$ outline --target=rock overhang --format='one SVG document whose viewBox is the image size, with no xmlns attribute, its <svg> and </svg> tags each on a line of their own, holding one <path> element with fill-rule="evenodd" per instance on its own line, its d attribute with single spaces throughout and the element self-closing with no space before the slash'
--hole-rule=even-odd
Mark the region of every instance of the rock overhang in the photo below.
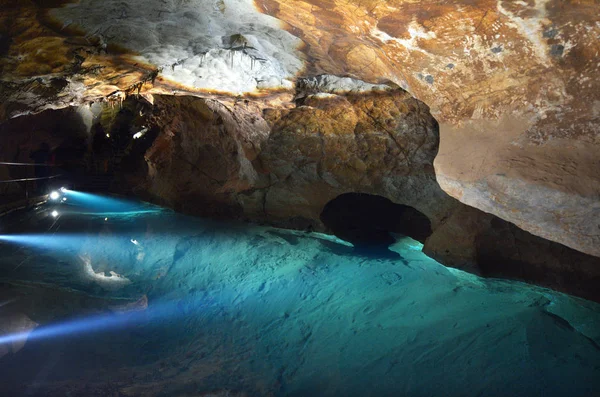
<svg viewBox="0 0 600 397">
<path fill-rule="evenodd" d="M 49 14 L 67 26 L 74 24 L 98 37 L 104 44 L 109 41 L 135 52 L 134 60 L 153 65 L 161 71 L 162 78 L 193 90 L 204 90 L 243 95 L 261 90 L 291 88 L 293 79 L 303 66 L 301 54 L 297 49 L 301 41 L 282 28 L 276 19 L 259 12 L 250 0 L 206 1 L 157 1 L 135 0 L 127 2 L 112 0 L 100 2 L 89 0 L 84 1 L 52 10 Z"/>
</svg>

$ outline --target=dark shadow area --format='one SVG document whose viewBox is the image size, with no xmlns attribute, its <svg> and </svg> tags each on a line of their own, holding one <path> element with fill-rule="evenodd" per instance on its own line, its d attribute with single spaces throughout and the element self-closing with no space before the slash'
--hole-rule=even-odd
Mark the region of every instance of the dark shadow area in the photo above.
<svg viewBox="0 0 600 397">
<path fill-rule="evenodd" d="M 508 222 L 496 218 L 491 221 L 491 227 L 476 238 L 477 262 L 483 276 L 518 280 L 547 287 L 595 301 L 600 301 L 599 279 L 595 270 L 600 266 L 600 258 L 582 253 L 558 243 L 543 239 L 527 232 Z"/>
<path fill-rule="evenodd" d="M 50 191 L 65 186 L 77 190 L 105 193 L 111 191 L 121 192 L 129 191 L 126 187 L 143 179 L 147 173 L 147 166 L 144 155 L 160 131 L 147 121 L 152 113 L 152 105 L 138 96 L 130 96 L 121 105 L 97 104 L 87 109 L 74 107 L 57 110 L 49 110 L 36 114 L 19 117 L 0 123 L 0 162 L 16 164 L 0 164 L 0 205 L 46 194 Z"/>
<path fill-rule="evenodd" d="M 47 194 L 49 190 L 62 186 L 64 182 L 72 180 L 78 175 L 83 175 L 88 141 L 88 127 L 80 112 L 75 107 L 57 110 L 49 110 L 36 114 L 19 117 L 7 120 L 0 124 L 0 162 L 15 163 L 0 165 L 0 204 L 9 203 L 30 197 Z"/>
<path fill-rule="evenodd" d="M 432 233 L 430 220 L 423 214 L 414 208 L 409 206 L 394 203 L 390 200 L 381 196 L 359 193 L 347 193 L 339 196 L 325 206 L 320 217 L 322 222 L 338 237 L 353 244 L 357 253 L 369 256 L 374 256 L 396 257 L 397 253 L 387 250 L 396 240 L 392 233 L 402 234 L 423 243 Z"/>
<path fill-rule="evenodd" d="M 98 122 L 92 126 L 91 135 L 91 147 L 88 168 L 88 177 L 77 182 L 80 189 L 97 192 L 118 191 L 124 190 L 120 187 L 128 184 L 127 177 L 145 175 L 147 171 L 143 155 L 151 145 L 158 133 L 156 128 L 147 127 L 147 117 L 151 114 L 152 106 L 144 100 L 136 96 L 129 96 L 116 110 L 105 109 L 99 118 Z M 140 139 L 134 138 L 135 134 L 142 131 L 143 133 Z"/>
</svg>

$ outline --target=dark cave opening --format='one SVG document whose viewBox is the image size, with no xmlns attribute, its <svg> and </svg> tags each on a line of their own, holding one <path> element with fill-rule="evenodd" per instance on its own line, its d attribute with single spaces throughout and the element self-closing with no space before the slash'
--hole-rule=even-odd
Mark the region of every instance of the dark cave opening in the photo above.
<svg viewBox="0 0 600 397">
<path fill-rule="evenodd" d="M 361 193 L 347 193 L 339 196 L 327 203 L 322 212 L 320 217 L 325 226 L 338 237 L 352 243 L 358 251 L 366 250 L 381 252 L 385 252 L 389 246 L 397 240 L 391 233 L 399 234 L 410 237 L 422 243 L 432 234 L 431 223 L 427 216 L 410 206 L 394 203 L 385 197 Z"/>
<path fill-rule="evenodd" d="M 149 122 L 153 106 L 136 96 L 130 96 L 117 107 L 104 103 L 46 111 L 30 115 L 26 115 L 0 123 L 0 145 L 2 152 L 0 167 L 0 205 L 17 202 L 24 199 L 43 195 L 62 186 L 94 192 L 113 192 L 128 195 L 131 183 L 136 177 L 148 173 L 144 155 L 160 131 Z M 34 180 L 38 177 L 51 179 Z"/>
<path fill-rule="evenodd" d="M 34 115 L 25 115 L 0 123 L 0 163 L 0 205 L 16 202 L 27 197 L 46 194 L 50 189 L 60 187 L 64 181 L 71 180 L 73 176 L 82 175 L 82 160 L 86 155 L 88 135 L 86 121 L 78 108 L 72 107 L 58 110 L 48 110 Z"/>
</svg>

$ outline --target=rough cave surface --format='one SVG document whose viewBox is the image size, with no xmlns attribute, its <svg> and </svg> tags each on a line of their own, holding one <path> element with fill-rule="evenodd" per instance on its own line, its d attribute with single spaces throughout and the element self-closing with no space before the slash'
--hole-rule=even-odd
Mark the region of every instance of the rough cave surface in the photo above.
<svg viewBox="0 0 600 397">
<path fill-rule="evenodd" d="M 44 112 L 36 116 L 17 118 L 3 124 L 2 138 L 14 147 L 23 149 L 12 159 L 23 162 L 44 138 L 61 152 L 63 146 L 88 137 L 79 158 L 61 160 L 67 170 L 66 180 L 73 181 L 86 190 L 110 190 L 146 199 L 190 214 L 228 219 L 238 219 L 295 229 L 332 232 L 351 241 L 355 236 L 347 234 L 348 228 L 357 227 L 350 222 L 342 226 L 329 222 L 326 215 L 332 204 L 344 197 L 376 198 L 380 219 L 391 220 L 397 207 L 411 211 L 398 216 L 410 216 L 411 230 L 378 223 L 376 216 L 370 219 L 370 228 L 362 228 L 362 238 L 379 248 L 374 250 L 385 256 L 385 247 L 393 242 L 390 232 L 408 235 L 424 243 L 424 252 L 444 264 L 486 276 L 512 278 L 550 287 L 594 300 L 600 299 L 597 286 L 600 279 L 600 259 L 530 234 L 501 219 L 463 204 L 443 192 L 437 182 L 432 164 L 439 144 L 437 124 L 424 105 L 398 87 L 374 92 L 334 94 L 313 91 L 302 95 L 296 106 L 286 109 L 262 108 L 250 101 L 227 102 L 192 97 L 154 96 L 152 105 L 145 98 L 132 96 L 119 106 L 101 105 L 61 111 L 78 119 L 71 129 L 63 130 L 44 120 L 57 117 L 57 111 Z M 367 205 L 351 200 L 344 204 L 344 210 L 366 217 L 372 216 Z M 14 133 L 28 118 L 39 130 L 36 134 L 22 135 Z M 131 137 L 139 130 L 147 130 L 139 140 Z"/>
<path fill-rule="evenodd" d="M 597 300 L 600 248 L 600 96 L 597 84 L 600 25 L 598 2 L 548 0 L 524 2 L 481 0 L 450 4 L 442 1 L 374 1 L 242 0 L 60 1 L 2 0 L 0 18 L 0 86 L 3 153 L 22 162 L 42 140 L 66 151 L 57 156 L 68 166 L 67 175 L 92 189 L 123 190 L 188 213 L 252 220 L 287 227 L 326 230 L 319 217 L 326 204 L 347 192 L 377 195 L 419 211 L 432 222 L 423 250 L 443 263 L 487 275 L 516 277 Z M 6 195 L 20 195 L 20 186 L 1 186 Z M 66 112 L 77 113 L 73 122 L 54 122 Z M 98 178 L 80 174 L 82 164 Z M 4 176 L 17 177 L 14 170 L 0 169 Z M 131 144 L 131 135 L 138 133 L 144 136 Z"/>
<path fill-rule="evenodd" d="M 3 395 L 236 396 L 471 395 L 592 396 L 600 390 L 600 103 L 599 74 L 600 2 L 592 0 L 109 0 L 0 0 L 0 162 L 39 163 L 34 166 L 0 165 L 0 380 Z M 64 185 L 75 188 L 60 193 L 61 201 L 15 209 L 30 197 Z M 1 182 L 59 173 L 51 182 Z M 111 193 L 111 197 L 90 196 L 83 192 Z"/>
</svg>

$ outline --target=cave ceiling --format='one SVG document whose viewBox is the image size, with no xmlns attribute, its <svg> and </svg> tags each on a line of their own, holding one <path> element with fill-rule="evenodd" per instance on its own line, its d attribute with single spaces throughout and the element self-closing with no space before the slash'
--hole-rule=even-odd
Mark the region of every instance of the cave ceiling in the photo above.
<svg viewBox="0 0 600 397">
<path fill-rule="evenodd" d="M 49 109 L 102 101 L 118 101 L 135 92 L 150 97 L 156 94 L 252 99 L 268 107 L 291 107 L 299 78 L 325 74 L 348 77 L 370 83 L 399 86 L 427 104 L 440 124 L 441 143 L 435 163 L 437 181 L 447 193 L 467 204 L 497 215 L 535 234 L 600 257 L 600 96 L 596 79 L 600 70 L 600 3 L 596 0 L 465 0 L 459 1 L 423 0 L 145 0 L 117 1 L 1 0 L 0 49 L 1 93 L 0 120 Z M 340 85 L 340 89 L 352 90 L 357 87 Z"/>
</svg>

